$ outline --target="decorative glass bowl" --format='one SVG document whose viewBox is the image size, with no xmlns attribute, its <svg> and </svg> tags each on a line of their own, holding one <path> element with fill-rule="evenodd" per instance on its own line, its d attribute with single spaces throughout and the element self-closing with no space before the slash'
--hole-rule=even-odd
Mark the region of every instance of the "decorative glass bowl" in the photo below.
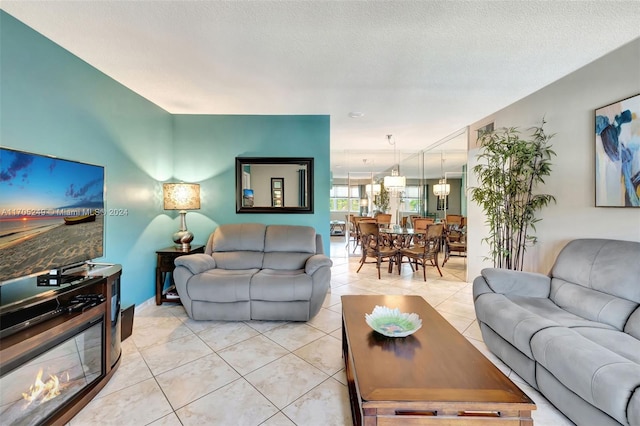
<svg viewBox="0 0 640 426">
<path fill-rule="evenodd" d="M 405 337 L 410 335 L 422 327 L 422 321 L 416 313 L 403 313 L 397 309 L 392 309 L 388 307 L 376 305 L 371 314 L 365 314 L 365 318 L 366 322 L 372 329 L 381 334 L 388 337 Z"/>
</svg>

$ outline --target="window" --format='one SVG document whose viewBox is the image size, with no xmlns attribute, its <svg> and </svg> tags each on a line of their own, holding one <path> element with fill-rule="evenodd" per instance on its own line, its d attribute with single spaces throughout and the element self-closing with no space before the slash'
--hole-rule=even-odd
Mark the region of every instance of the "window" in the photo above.
<svg viewBox="0 0 640 426">
<path fill-rule="evenodd" d="M 347 212 L 349 211 L 358 212 L 360 207 L 360 193 L 358 185 L 349 187 L 346 185 L 334 185 L 330 191 L 330 211 L 342 211 Z"/>
<path fill-rule="evenodd" d="M 420 195 L 420 186 L 406 186 L 403 195 L 403 201 L 400 207 L 400 210 L 406 212 L 413 212 L 420 213 L 420 202 L 421 204 Z"/>
</svg>

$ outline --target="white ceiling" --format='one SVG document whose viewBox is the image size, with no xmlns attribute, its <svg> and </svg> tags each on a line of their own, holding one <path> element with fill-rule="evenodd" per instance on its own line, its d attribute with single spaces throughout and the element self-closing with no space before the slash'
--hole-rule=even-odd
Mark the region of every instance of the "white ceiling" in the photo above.
<svg viewBox="0 0 640 426">
<path fill-rule="evenodd" d="M 504 107 L 640 36 L 640 1 L 515 1 L 184 1 L 174 0 L 152 1 L 22 1 L 2 0 L 1 8 L 103 72 L 171 113 L 200 114 L 331 114 L 331 154 L 334 177 L 351 170 L 376 171 L 387 169 L 393 164 L 393 149 L 385 136 L 391 133 L 402 158 L 430 146 L 436 159 L 434 175 L 440 175 L 440 151 L 445 151 L 446 165 L 453 168 L 459 156 L 459 138 L 434 149 L 433 145 L 472 123 Z M 349 112 L 364 112 L 362 118 L 350 118 Z"/>
</svg>

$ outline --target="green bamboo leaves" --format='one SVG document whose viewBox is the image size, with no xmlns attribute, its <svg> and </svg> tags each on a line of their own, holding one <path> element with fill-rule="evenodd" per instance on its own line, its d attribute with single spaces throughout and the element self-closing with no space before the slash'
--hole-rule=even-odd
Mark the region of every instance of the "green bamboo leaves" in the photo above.
<svg viewBox="0 0 640 426">
<path fill-rule="evenodd" d="M 388 191 L 384 184 L 384 180 L 380 180 L 380 190 L 378 207 L 380 212 L 386 213 L 389 209 L 390 200 Z"/>
<path fill-rule="evenodd" d="M 551 157 L 556 155 L 549 144 L 550 139 L 555 135 L 547 135 L 543 129 L 545 122 L 543 118 L 541 126 L 530 128 L 531 135 L 530 139 L 524 139 L 517 128 L 502 128 L 482 134 L 479 139 L 481 150 L 477 157 L 479 163 L 472 169 L 480 185 L 471 189 L 472 200 L 481 206 L 486 216 L 486 223 L 489 228 L 489 235 L 481 241 L 489 244 L 494 267 L 516 270 L 523 270 L 525 249 L 536 243 L 536 237 L 529 232 L 535 232 L 535 225 L 540 219 L 536 217 L 536 213 L 551 202 L 557 201 L 552 195 L 534 193 L 538 184 L 544 184 L 544 177 L 551 174 Z"/>
</svg>

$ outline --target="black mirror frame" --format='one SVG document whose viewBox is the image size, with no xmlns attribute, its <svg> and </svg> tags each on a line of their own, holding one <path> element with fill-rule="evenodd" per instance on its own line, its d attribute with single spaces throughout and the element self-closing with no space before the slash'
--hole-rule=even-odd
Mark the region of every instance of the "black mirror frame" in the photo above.
<svg viewBox="0 0 640 426">
<path fill-rule="evenodd" d="M 236 157 L 235 165 L 236 171 L 236 213 L 268 213 L 272 214 L 283 213 L 289 214 L 291 213 L 314 214 L 314 159 L 309 157 Z M 307 201 L 307 206 L 301 207 L 270 207 L 266 206 L 246 207 L 242 206 L 242 176 L 243 164 L 294 164 L 306 166 L 307 172 L 307 184 L 308 188 Z"/>
</svg>

